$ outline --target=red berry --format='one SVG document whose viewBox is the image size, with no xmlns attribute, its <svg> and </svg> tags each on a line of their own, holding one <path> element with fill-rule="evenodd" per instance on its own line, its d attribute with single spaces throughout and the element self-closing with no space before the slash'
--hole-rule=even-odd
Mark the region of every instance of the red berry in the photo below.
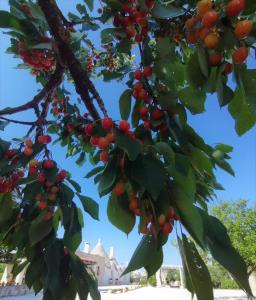
<svg viewBox="0 0 256 300">
<path fill-rule="evenodd" d="M 125 192 L 125 188 L 123 183 L 121 182 L 120 182 L 116 184 L 113 190 L 113 192 L 117 198 L 118 197 L 120 196 Z"/>
<path fill-rule="evenodd" d="M 157 222 L 158 220 L 158 225 L 162 226 L 163 225 L 166 223 L 166 218 L 164 214 L 162 214 L 158 217 Z"/>
<path fill-rule="evenodd" d="M 154 6 L 154 1 L 152 0 L 147 0 L 145 1 L 147 6 L 149 10 L 152 10 Z"/>
<path fill-rule="evenodd" d="M 137 91 L 141 91 L 139 90 L 143 89 L 143 84 L 140 82 L 136 82 L 134 86 L 133 85 L 133 90 Z"/>
<path fill-rule="evenodd" d="M 125 120 L 121 120 L 119 124 L 119 129 L 123 132 L 125 133 L 129 131 L 130 127 L 130 124 Z"/>
<path fill-rule="evenodd" d="M 105 139 L 106 138 L 109 143 L 110 143 L 114 142 L 115 138 L 115 133 L 114 132 L 110 132 L 106 135 Z"/>
<path fill-rule="evenodd" d="M 163 118 L 164 114 L 162 110 L 156 109 L 152 112 L 152 118 L 155 120 L 159 120 Z"/>
<path fill-rule="evenodd" d="M 100 160 L 105 163 L 107 163 L 109 160 L 109 156 L 107 151 L 102 151 L 100 154 Z"/>
<path fill-rule="evenodd" d="M 146 90 L 145 89 L 141 89 L 138 93 L 138 99 L 144 100 L 144 101 L 148 99 L 148 94 Z"/>
<path fill-rule="evenodd" d="M 102 120 L 101 125 L 102 123 L 102 128 L 106 130 L 110 130 L 112 129 L 114 124 L 112 119 L 108 117 L 106 117 Z"/>
<path fill-rule="evenodd" d="M 145 77 L 150 77 L 152 74 L 152 68 L 150 66 L 146 66 L 145 68 L 144 66 L 143 75 Z"/>
<path fill-rule="evenodd" d="M 248 48 L 244 47 L 242 47 L 237 49 L 233 52 L 232 59 L 233 57 L 233 62 L 236 64 L 241 64 L 245 62 L 249 54 L 249 52 Z"/>
<path fill-rule="evenodd" d="M 233 65 L 231 63 L 227 63 L 225 67 L 225 70 L 223 72 L 224 75 L 230 75 L 228 74 L 232 73 L 233 69 Z"/>
<path fill-rule="evenodd" d="M 245 6 L 245 0 L 232 0 L 231 2 L 230 0 L 226 7 L 226 13 L 229 18 L 232 18 L 237 16 L 244 10 Z"/>
<path fill-rule="evenodd" d="M 145 129 L 146 130 L 150 129 L 150 122 L 149 121 L 145 121 L 144 120 L 143 125 Z"/>
<path fill-rule="evenodd" d="M 94 133 L 93 132 L 94 127 L 92 123 L 89 123 L 89 125 L 88 123 L 84 129 L 85 135 L 86 133 L 89 137 L 90 136 Z"/>
<path fill-rule="evenodd" d="M 65 170 L 61 170 L 58 174 L 58 177 L 62 180 L 64 180 L 68 175 L 66 171 Z"/>
<path fill-rule="evenodd" d="M 129 205 L 129 209 L 132 211 L 135 211 L 138 207 L 138 198 L 136 197 L 134 197 L 131 201 Z"/>
<path fill-rule="evenodd" d="M 12 158 L 16 153 L 16 151 L 12 149 L 10 149 L 6 151 L 6 154 L 7 158 Z"/>
<path fill-rule="evenodd" d="M 31 140 L 30 139 L 25 141 L 25 145 L 30 148 L 34 147 L 33 146 L 33 144 Z"/>
<path fill-rule="evenodd" d="M 43 167 L 46 169 L 50 169 L 54 168 L 55 164 L 54 161 L 50 160 L 45 160 L 43 163 Z"/>
<path fill-rule="evenodd" d="M 236 26 L 234 31 L 235 35 L 238 39 L 243 39 L 247 37 L 249 35 L 253 28 L 253 22 L 248 20 L 243 20 L 245 21 L 239 21 Z"/>
<path fill-rule="evenodd" d="M 172 224 L 168 223 L 165 223 L 163 227 L 162 232 L 167 235 L 168 234 L 170 234 L 172 232 L 173 228 Z"/>
<path fill-rule="evenodd" d="M 166 217 L 168 221 L 174 219 L 176 219 L 177 216 L 174 209 L 173 209 L 171 206 L 168 210 Z"/>
<path fill-rule="evenodd" d="M 48 135 L 40 135 L 42 136 L 38 136 L 38 143 L 41 144 L 47 144 L 51 142 L 51 137 Z"/>
<path fill-rule="evenodd" d="M 42 184 L 44 184 L 46 180 L 46 178 L 43 174 L 39 174 L 37 178 L 37 181 L 41 183 Z"/>
<path fill-rule="evenodd" d="M 109 144 L 109 143 L 108 139 L 104 137 L 100 137 L 98 140 L 98 147 L 103 150 L 107 148 Z"/>
<path fill-rule="evenodd" d="M 143 76 L 143 74 L 141 70 L 136 70 L 134 73 L 134 78 L 137 80 L 141 80 Z"/>
<path fill-rule="evenodd" d="M 222 62 L 223 57 L 222 56 L 220 53 L 214 53 L 210 55 L 208 61 L 209 65 L 212 66 L 217 66 L 221 64 Z"/>
<path fill-rule="evenodd" d="M 33 149 L 28 147 L 26 148 L 25 148 L 23 152 L 25 156 L 31 156 L 33 153 Z"/>
<path fill-rule="evenodd" d="M 94 146 L 98 146 L 99 138 L 97 137 L 91 136 L 90 141 L 91 145 Z"/>
<path fill-rule="evenodd" d="M 203 26 L 206 27 L 210 28 L 214 26 L 218 22 L 219 18 L 219 14 L 218 12 L 214 10 L 209 10 L 211 11 L 206 12 L 203 17 L 202 22 Z"/>
<path fill-rule="evenodd" d="M 148 113 L 148 108 L 146 106 L 142 106 L 139 111 L 140 116 L 143 117 L 147 115 Z"/>
</svg>

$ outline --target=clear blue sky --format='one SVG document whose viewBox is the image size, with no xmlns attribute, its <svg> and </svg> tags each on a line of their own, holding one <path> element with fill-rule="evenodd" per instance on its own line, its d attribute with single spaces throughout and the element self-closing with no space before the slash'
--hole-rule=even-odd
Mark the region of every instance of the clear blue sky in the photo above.
<svg viewBox="0 0 256 300">
<path fill-rule="evenodd" d="M 234 122 L 226 109 L 220 109 L 215 96 L 212 96 L 207 99 L 206 111 L 203 115 L 191 116 L 189 122 L 204 138 L 206 142 L 212 145 L 219 142 L 223 142 L 234 147 L 231 163 L 236 173 L 235 178 L 219 170 L 216 172 L 218 180 L 226 189 L 217 193 L 219 199 L 229 200 L 241 198 L 249 199 L 251 203 L 255 202 L 256 196 L 256 127 L 242 137 L 238 137 L 234 128 Z M 59 165 L 68 170 L 73 174 L 73 178 L 81 184 L 84 195 L 89 195 L 99 202 L 100 208 L 100 222 L 93 221 L 88 215 L 85 215 L 85 227 L 83 231 L 83 241 L 89 241 L 93 247 L 97 242 L 98 238 L 102 239 L 105 248 L 108 252 L 109 247 L 113 245 L 116 250 L 116 255 L 120 262 L 127 262 L 135 249 L 140 239 L 135 229 L 128 237 L 121 233 L 108 222 L 106 215 L 106 210 L 107 198 L 100 199 L 97 193 L 97 188 L 89 181 L 82 178 L 91 167 L 87 164 L 79 169 L 75 164 L 72 159 L 65 159 L 65 151 L 61 148 L 55 145 L 54 150 L 54 158 L 58 160 Z M 16 106 L 29 100 L 34 96 L 39 86 L 36 85 L 32 76 L 30 76 L 28 71 L 15 69 L 16 65 L 21 62 L 19 59 L 13 59 L 11 55 L 5 54 L 5 51 L 9 44 L 9 37 L 0 33 L 0 109 L 9 106 Z M 108 110 L 115 119 L 118 119 L 118 102 L 119 96 L 125 87 L 124 84 L 111 83 L 106 84 L 97 80 L 96 84 L 99 91 L 107 106 Z M 9 125 L 4 133 L 0 131 L 0 137 L 8 139 L 16 137 L 21 137 L 27 130 L 21 126 L 17 126 Z M 176 249 L 171 246 L 169 241 L 165 248 L 165 263 L 170 264 L 176 264 L 180 263 L 180 258 Z M 65 12 L 74 9 L 74 4 L 78 1 L 58 1 L 63 8 Z M 30 112 L 26 112 L 15 116 L 21 120 L 33 120 L 34 115 Z M 0 9 L 8 9 L 8 0 L 0 0 Z M 71 89 L 72 95 L 76 100 L 75 92 Z M 249 63 L 255 67 L 255 60 Z"/>
</svg>

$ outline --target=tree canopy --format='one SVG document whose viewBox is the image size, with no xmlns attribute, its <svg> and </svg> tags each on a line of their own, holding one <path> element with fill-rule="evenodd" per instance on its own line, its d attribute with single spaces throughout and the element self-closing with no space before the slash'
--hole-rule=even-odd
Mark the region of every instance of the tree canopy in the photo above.
<svg viewBox="0 0 256 300">
<path fill-rule="evenodd" d="M 234 176 L 234 172 L 228 161 L 233 148 L 223 143 L 211 146 L 188 124 L 188 115 L 204 113 L 207 94 L 213 94 L 221 107 L 227 106 L 231 116 L 235 121 L 235 130 L 240 136 L 256 125 L 255 87 L 256 71 L 248 65 L 247 58 L 255 52 L 255 21 L 256 2 L 247 0 L 184 0 L 131 0 L 76 1 L 77 12 L 64 14 L 55 0 L 9 0 L 10 11 L 0 11 L 0 26 L 10 37 L 10 46 L 6 51 L 21 60 L 17 68 L 30 70 L 32 77 L 43 87 L 33 98 L 18 107 L 6 107 L 0 111 L 0 129 L 5 130 L 10 123 L 29 127 L 25 137 L 15 137 L 10 141 L 0 140 L 0 235 L 9 252 L 16 250 L 14 260 L 27 259 L 14 269 L 15 274 L 28 265 L 25 281 L 37 293 L 43 289 L 45 300 L 59 299 L 73 300 L 78 292 L 80 299 L 86 299 L 89 293 L 94 300 L 101 298 L 94 275 L 75 254 L 82 239 L 83 215 L 77 204 L 78 199 L 85 210 L 93 219 L 98 219 L 98 203 L 88 195 L 82 195 L 80 185 L 72 179 L 72 174 L 63 170 L 51 149 L 51 144 L 59 143 L 68 157 L 73 157 L 78 166 L 90 162 L 92 167 L 86 178 L 93 177 L 100 196 L 109 196 L 107 214 L 110 222 L 126 234 L 130 233 L 137 223 L 142 239 L 131 259 L 125 273 L 144 267 L 149 277 L 155 274 L 163 262 L 163 245 L 167 243 L 170 234 L 176 232 L 183 263 L 187 289 L 200 300 L 213 300 L 212 284 L 208 269 L 198 252 L 195 243 L 203 249 L 208 249 L 213 257 L 228 270 L 241 288 L 251 297 L 246 263 L 232 244 L 225 227 L 218 219 L 208 214 L 207 205 L 214 198 L 216 190 L 224 188 L 217 181 L 215 170 L 219 167 Z M 120 111 L 120 121 L 114 120 L 93 80 L 98 78 L 110 84 L 113 79 L 125 83 L 126 87 L 116 104 Z M 25 111 L 30 111 L 32 120 L 19 120 L 12 115 Z M 100 40 L 96 42 L 90 38 L 90 32 L 97 32 Z M 77 96 L 71 94 L 67 82 L 74 86 Z M 60 238 L 57 233 L 60 227 L 64 227 L 64 236 Z"/>
</svg>

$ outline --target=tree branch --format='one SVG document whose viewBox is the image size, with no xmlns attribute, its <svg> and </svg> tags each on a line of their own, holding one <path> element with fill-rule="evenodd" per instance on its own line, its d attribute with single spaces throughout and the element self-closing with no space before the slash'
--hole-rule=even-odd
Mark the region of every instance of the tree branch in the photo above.
<svg viewBox="0 0 256 300">
<path fill-rule="evenodd" d="M 49 80 L 40 92 L 30 101 L 24 104 L 17 107 L 5 109 L 0 111 L 0 116 L 13 114 L 24 111 L 30 109 L 35 109 L 35 111 L 37 111 L 37 107 L 40 101 L 47 96 L 52 93 L 55 88 L 60 84 L 64 70 L 59 64 L 57 64 L 55 72 L 52 74 Z"/>
<path fill-rule="evenodd" d="M 3 117 L 0 117 L 0 121 L 1 120 L 9 122 L 23 125 L 27 125 L 31 126 L 35 124 L 36 122 L 37 121 L 33 122 L 30 122 L 15 120 Z"/>
<path fill-rule="evenodd" d="M 89 91 L 97 101 L 101 110 L 102 110 L 104 115 L 106 115 L 106 110 L 103 101 L 100 97 L 95 88 L 92 82 L 91 82 L 85 69 L 83 69 L 80 63 L 72 51 L 69 31 L 65 27 L 65 23 L 63 20 L 63 16 L 54 0 L 38 0 L 38 3 L 42 10 L 48 23 L 51 32 L 57 43 L 60 56 L 61 60 L 66 64 L 74 81 L 77 93 L 81 96 L 81 98 L 90 114 L 95 120 L 100 119 L 99 114 L 94 105 L 90 96 Z"/>
</svg>

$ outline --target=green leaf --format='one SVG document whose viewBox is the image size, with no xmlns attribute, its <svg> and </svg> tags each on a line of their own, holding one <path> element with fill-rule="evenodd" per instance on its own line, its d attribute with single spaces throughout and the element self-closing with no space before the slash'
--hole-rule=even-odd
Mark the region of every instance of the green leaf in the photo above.
<svg viewBox="0 0 256 300">
<path fill-rule="evenodd" d="M 0 130 L 3 131 L 4 131 L 5 127 L 10 123 L 6 121 L 0 121 Z"/>
<path fill-rule="evenodd" d="M 117 172 L 119 165 L 118 160 L 116 156 L 113 156 L 112 158 L 106 166 L 102 174 L 101 173 L 100 182 L 98 188 L 99 194 L 101 195 L 105 194 L 103 193 L 113 187 L 114 184 L 117 176 Z"/>
<path fill-rule="evenodd" d="M 136 101 L 134 106 L 133 109 L 131 119 L 132 117 L 132 127 L 134 128 L 138 126 L 140 118 L 139 112 L 140 108 L 143 104 L 142 101 Z"/>
<path fill-rule="evenodd" d="M 194 88 L 200 88 L 205 85 L 205 84 L 207 81 L 207 79 L 203 74 L 201 70 L 201 68 L 199 64 L 197 53 L 193 53 L 195 54 L 191 55 L 190 59 L 187 65 L 187 76 L 190 83 Z M 195 75 L 196 73 L 196 77 Z"/>
<path fill-rule="evenodd" d="M 175 160 L 175 154 L 171 146 L 168 144 L 164 142 L 157 142 L 154 147 L 158 152 L 158 153 L 163 155 L 166 160 L 169 164 L 174 164 Z"/>
<path fill-rule="evenodd" d="M 208 269 L 198 252 L 193 242 L 188 240 L 186 236 L 182 234 L 182 244 L 183 248 L 184 258 L 188 272 L 189 272 L 191 281 L 196 295 L 198 300 L 214 300 L 213 292 L 213 288 L 211 278 Z"/>
<path fill-rule="evenodd" d="M 155 1 L 154 4 L 154 6 L 151 12 L 152 16 L 156 18 L 163 19 L 165 19 L 174 18 L 184 14 L 185 12 L 181 7 L 177 7 L 172 4 L 169 4 L 165 5 L 161 3 L 159 2 L 161 1 Z"/>
<path fill-rule="evenodd" d="M 119 102 L 119 107 L 121 118 L 124 120 L 128 120 L 131 110 L 131 90 L 125 90 L 120 97 Z"/>
<path fill-rule="evenodd" d="M 162 266 L 163 260 L 163 251 L 162 247 L 160 247 L 153 256 L 145 267 L 146 270 L 148 275 L 148 278 L 155 274 L 160 268 Z"/>
<path fill-rule="evenodd" d="M 139 141 L 135 139 L 130 137 L 130 136 L 120 132 L 117 129 L 115 132 L 116 139 L 115 137 L 115 142 L 118 147 L 122 149 L 126 152 L 128 156 L 131 161 L 134 161 L 142 151 L 142 146 L 139 142 Z"/>
<path fill-rule="evenodd" d="M 74 187 L 77 192 L 81 193 L 81 186 L 75 181 L 69 178 L 67 178 L 67 181 Z"/>
<path fill-rule="evenodd" d="M 202 173 L 207 172 L 208 174 L 212 174 L 213 166 L 211 161 L 207 155 L 202 151 L 197 148 L 194 147 L 192 151 L 189 155 L 191 160 L 191 163 L 195 169 Z"/>
<path fill-rule="evenodd" d="M 224 225 L 216 218 L 207 214 L 206 212 L 198 208 L 198 210 L 201 215 L 203 220 L 204 230 L 205 237 L 204 235 L 205 242 L 210 251 L 213 258 L 220 263 L 223 267 L 227 269 L 238 284 L 249 296 L 252 296 L 252 292 L 248 280 L 247 266 L 242 258 L 232 245 L 226 229 Z"/>
<path fill-rule="evenodd" d="M 181 221 L 187 230 L 199 245 L 203 248 L 204 248 L 203 236 L 203 225 L 201 217 L 196 208 L 193 204 L 194 199 L 189 198 L 182 189 L 178 187 L 173 185 L 170 190 L 170 196 L 175 205 L 181 218 Z"/>
<path fill-rule="evenodd" d="M 46 221 L 43 220 L 43 217 L 44 213 L 40 215 L 31 223 L 31 226 L 29 230 L 29 236 L 31 245 L 33 246 L 39 242 L 47 236 L 52 230 L 53 229 L 52 224 L 52 220 Z"/>
<path fill-rule="evenodd" d="M 200 44 L 197 48 L 198 52 L 197 50 L 198 55 L 199 65 L 203 75 L 206 77 L 208 77 L 209 73 L 209 66 L 207 58 L 206 48 L 201 45 Z"/>
<path fill-rule="evenodd" d="M 182 241 L 178 235 L 177 238 L 180 253 L 181 257 L 183 270 L 182 270 L 184 277 L 185 288 L 192 294 L 192 299 L 193 297 L 195 292 L 194 287 L 192 283 L 191 279 L 186 263 L 186 259 L 184 250 Z"/>
<path fill-rule="evenodd" d="M 150 264 L 151 260 L 154 260 L 155 255 L 159 255 L 157 247 L 157 240 L 151 235 L 145 235 L 142 239 L 135 251 L 127 267 L 123 273 L 123 275 L 147 266 Z M 150 267 L 148 267 L 148 268 L 151 274 L 152 273 Z"/>
<path fill-rule="evenodd" d="M 111 42 L 114 38 L 115 34 L 117 33 L 117 29 L 115 28 L 106 28 L 101 31 L 101 41 L 103 44 Z"/>
<path fill-rule="evenodd" d="M 131 169 L 131 175 L 133 180 L 134 180 L 149 192 L 154 199 L 157 199 L 166 182 L 167 176 L 164 168 L 161 162 L 153 157 L 149 155 L 140 155 L 133 163 Z"/>
<path fill-rule="evenodd" d="M 218 150 L 220 150 L 226 153 L 229 153 L 233 151 L 233 147 L 225 144 L 220 144 L 222 143 L 218 144 L 215 148 Z"/>
<path fill-rule="evenodd" d="M 86 174 L 85 178 L 87 178 L 87 179 L 93 176 L 102 171 L 103 171 L 104 167 L 102 166 L 98 166 L 100 167 L 97 167 L 93 169 L 89 172 Z"/>
<path fill-rule="evenodd" d="M 87 5 L 91 12 L 93 9 L 94 5 L 93 0 L 84 0 L 84 1 Z"/>
<path fill-rule="evenodd" d="M 125 233 L 128 234 L 131 232 L 135 224 L 135 217 L 134 213 L 131 212 L 129 208 L 129 200 L 127 195 L 125 194 L 120 197 L 117 198 L 113 193 L 110 197 L 108 202 L 107 213 L 109 221 L 116 227 Z"/>
<path fill-rule="evenodd" d="M 253 116 L 250 111 L 248 105 L 247 100 L 244 89 L 242 87 L 238 87 L 235 92 L 235 93 L 234 97 L 232 101 L 229 105 L 229 110 L 236 123 L 235 126 L 237 134 L 240 136 L 242 135 L 253 127 L 256 121 L 256 116 Z"/>
<path fill-rule="evenodd" d="M 14 202 L 13 202 L 12 198 L 12 194 L 10 193 L 5 193 L 1 194 L 0 192 L 0 221 L 7 221 L 12 215 L 12 211 Z"/>
<path fill-rule="evenodd" d="M 77 194 L 79 198 L 80 199 L 84 209 L 90 216 L 96 220 L 99 220 L 99 206 L 97 202 L 92 199 L 93 198 L 88 197 L 78 194 Z"/>
<path fill-rule="evenodd" d="M 63 200 L 64 198 L 66 203 L 71 202 L 74 197 L 74 193 L 72 189 L 67 186 L 66 184 L 62 183 L 60 185 L 60 192 L 63 198 Z"/>
<path fill-rule="evenodd" d="M 226 85 L 225 78 L 223 75 L 223 68 L 220 68 L 219 73 L 217 78 L 216 87 L 217 94 L 219 103 L 222 108 L 224 106 L 231 102 L 234 96 L 234 93 L 231 88 Z"/>
<path fill-rule="evenodd" d="M 23 22 L 19 19 L 13 15 L 6 11 L 2 11 L 1 9 L 0 14 L 0 28 L 6 28 L 11 29 L 21 34 L 27 35 L 27 34 L 31 33 L 31 29 L 30 31 L 27 26 L 24 25 L 24 22 Z"/>
<path fill-rule="evenodd" d="M 178 95 L 183 104 L 192 112 L 190 113 L 196 114 L 201 113 L 205 111 L 205 104 L 206 96 L 205 92 L 199 90 L 194 88 L 191 86 L 189 86 L 179 91 Z"/>
</svg>

